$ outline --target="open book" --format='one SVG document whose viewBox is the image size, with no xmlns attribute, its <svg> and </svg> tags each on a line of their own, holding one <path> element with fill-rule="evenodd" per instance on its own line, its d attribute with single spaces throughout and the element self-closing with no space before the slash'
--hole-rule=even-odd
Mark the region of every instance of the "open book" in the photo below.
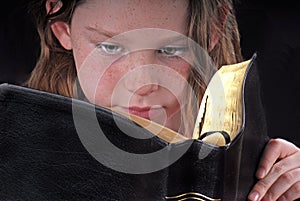
<svg viewBox="0 0 300 201">
<path fill-rule="evenodd" d="M 1 167 L 0 178 L 1 183 L 0 194 L 0 199 L 7 200 L 146 200 L 247 200 L 247 194 L 256 181 L 255 176 L 255 171 L 264 146 L 267 140 L 266 125 L 262 105 L 260 101 L 259 81 L 256 68 L 255 55 L 252 60 L 235 65 L 222 67 L 210 82 L 203 99 L 192 139 L 188 139 L 171 130 L 149 121 L 132 115 L 125 116 L 105 108 L 93 105 L 86 102 L 24 87 L 7 84 L 0 85 L 0 163 Z M 225 90 L 221 92 L 219 87 L 220 81 Z"/>
</svg>

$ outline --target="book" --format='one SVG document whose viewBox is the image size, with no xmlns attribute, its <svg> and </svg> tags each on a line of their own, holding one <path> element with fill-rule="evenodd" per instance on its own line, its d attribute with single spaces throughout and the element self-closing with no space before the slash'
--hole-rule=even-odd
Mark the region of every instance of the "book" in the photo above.
<svg viewBox="0 0 300 201">
<path fill-rule="evenodd" d="M 202 100 L 192 139 L 188 139 L 173 131 L 148 120 L 143 119 L 133 115 L 124 115 L 103 107 L 94 105 L 83 101 L 25 87 L 8 84 L 0 84 L 0 171 L 0 200 L 7 200 L 173 200 L 247 200 L 247 195 L 256 181 L 255 172 L 263 149 L 268 139 L 264 111 L 260 100 L 259 79 L 257 72 L 256 54 L 252 59 L 238 64 L 222 67 L 215 75 L 210 82 Z M 224 100 L 216 104 L 213 97 L 214 93 L 219 97 L 218 84 L 221 80 L 226 91 L 216 100 Z M 223 115 L 222 118 L 215 117 L 216 114 Z"/>
</svg>

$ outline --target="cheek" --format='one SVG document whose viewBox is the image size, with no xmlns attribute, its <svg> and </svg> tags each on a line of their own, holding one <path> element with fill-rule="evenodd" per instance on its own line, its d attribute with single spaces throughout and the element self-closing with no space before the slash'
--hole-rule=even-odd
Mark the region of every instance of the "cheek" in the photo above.
<svg viewBox="0 0 300 201">
<path fill-rule="evenodd" d="M 190 74 L 191 70 L 191 65 L 186 62 L 180 62 L 172 68 L 178 75 L 177 77 L 169 78 L 174 80 L 169 82 L 172 83 L 173 86 L 176 86 L 175 89 L 172 87 L 170 88 L 173 89 L 173 93 L 172 94 L 176 96 L 176 102 L 173 102 L 173 106 L 177 107 L 181 107 L 187 103 L 187 91 L 190 86 L 187 80 Z"/>
<path fill-rule="evenodd" d="M 79 64 L 82 60 L 82 64 L 79 66 L 77 66 L 77 73 L 80 85 L 84 94 L 89 102 L 99 105 L 109 107 L 111 106 L 111 100 L 112 94 L 117 84 L 121 78 L 124 73 L 121 68 L 117 68 L 111 65 L 111 60 L 107 60 L 100 57 L 96 52 L 93 56 L 93 53 L 89 54 L 87 58 L 81 59 L 85 57 L 82 55 L 77 55 L 77 61 Z"/>
<path fill-rule="evenodd" d="M 179 61 L 171 63 L 168 63 L 168 67 L 164 68 L 164 71 L 163 71 L 158 74 L 162 75 L 162 79 L 160 79 L 163 87 L 164 87 L 164 92 L 161 98 L 162 99 L 164 100 L 166 105 L 171 109 L 172 107 L 172 112 L 173 112 L 179 108 L 186 104 L 187 91 L 187 87 L 189 87 L 189 83 L 187 81 L 191 71 L 191 67 L 189 63 L 183 61 Z"/>
<path fill-rule="evenodd" d="M 172 58 L 174 59 L 167 60 L 162 63 L 162 65 L 164 65 L 169 68 L 170 68 L 170 70 L 174 71 L 180 75 L 180 76 L 186 80 L 188 78 L 191 71 L 191 64 L 188 63 L 185 59 L 181 58 Z"/>
<path fill-rule="evenodd" d="M 186 87 L 188 84 L 187 80 L 189 76 L 191 71 L 191 65 L 184 61 L 179 61 L 181 62 L 174 62 L 173 64 L 169 64 L 168 67 L 170 69 L 170 73 L 166 73 L 166 84 L 171 88 L 169 88 L 172 92 L 176 92 L 175 94 L 179 97 L 180 97 L 185 94 L 185 91 Z"/>
<path fill-rule="evenodd" d="M 123 72 L 117 69 L 112 67 L 113 68 L 109 68 L 103 73 L 95 71 L 91 72 L 93 75 L 90 76 L 94 76 L 94 74 L 102 74 L 102 75 L 98 77 L 97 81 L 94 81 L 90 80 L 90 84 L 86 85 L 87 89 L 87 94 L 85 94 L 88 98 L 89 101 L 97 105 L 108 107 L 111 107 L 113 103 L 112 102 L 112 97 L 116 90 L 118 84 L 123 74 Z M 88 89 L 93 88 L 94 88 L 94 92 L 93 92 Z"/>
<path fill-rule="evenodd" d="M 77 74 L 80 85 L 84 94 L 90 103 L 108 107 L 111 105 L 111 95 L 113 91 L 123 72 L 120 71 L 120 69 L 112 67 L 112 60 L 101 57 L 99 54 L 98 50 L 88 43 L 81 43 L 78 40 L 74 46 L 73 53 L 76 66 Z"/>
<path fill-rule="evenodd" d="M 174 70 L 180 74 L 186 81 L 191 71 L 191 67 L 190 64 L 186 63 L 187 62 L 183 62 L 174 67 Z"/>
</svg>

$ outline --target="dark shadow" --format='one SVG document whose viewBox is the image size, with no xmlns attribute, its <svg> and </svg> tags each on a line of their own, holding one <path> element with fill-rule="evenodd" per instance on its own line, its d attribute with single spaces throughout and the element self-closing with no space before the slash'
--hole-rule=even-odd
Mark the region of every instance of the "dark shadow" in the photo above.
<svg viewBox="0 0 300 201">
<path fill-rule="evenodd" d="M 291 1 L 276 3 L 266 6 L 262 3 L 255 1 L 241 1 L 236 4 L 238 21 L 240 26 L 241 40 L 241 44 L 243 51 L 244 58 L 249 59 L 254 52 L 258 53 L 259 76 L 262 82 L 262 96 L 267 118 L 269 136 L 283 138 L 291 141 L 300 146 L 300 84 L 300 64 L 298 60 L 300 57 L 300 28 L 299 24 L 300 20 L 299 6 L 295 5 Z"/>
<path fill-rule="evenodd" d="M 19 84 L 23 83 L 27 78 L 32 70 L 37 59 L 39 52 L 39 42 L 38 35 L 34 27 L 33 22 L 28 12 L 27 3 L 30 1 L 22 0 L 13 0 L 7 2 L 7 4 L 0 14 L 1 25 L 0 38 L 0 42 L 1 46 L 0 51 L 0 83 L 9 82 L 7 83 Z"/>
</svg>

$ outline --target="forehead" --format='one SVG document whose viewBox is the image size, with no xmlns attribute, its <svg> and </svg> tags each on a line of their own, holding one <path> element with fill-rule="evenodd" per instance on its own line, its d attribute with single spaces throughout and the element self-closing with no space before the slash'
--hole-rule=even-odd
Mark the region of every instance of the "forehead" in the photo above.
<svg viewBox="0 0 300 201">
<path fill-rule="evenodd" d="M 117 34 L 125 32 L 129 30 L 145 28 L 156 28 L 167 29 L 184 34 L 186 27 L 188 0 L 88 0 L 77 7 L 74 13 L 72 23 L 75 24 L 85 26 L 94 27 L 95 29 L 100 28 Z"/>
</svg>

